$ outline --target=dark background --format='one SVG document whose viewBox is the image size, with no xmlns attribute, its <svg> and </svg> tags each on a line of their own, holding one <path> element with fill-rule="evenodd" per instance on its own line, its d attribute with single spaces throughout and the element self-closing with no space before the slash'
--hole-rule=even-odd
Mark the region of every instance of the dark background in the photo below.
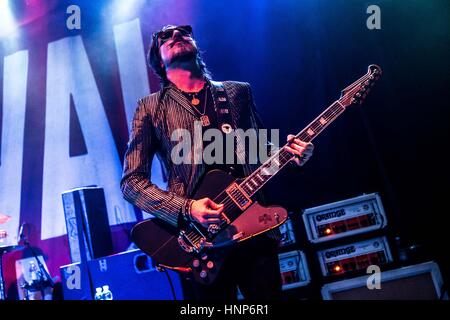
<svg viewBox="0 0 450 320">
<path fill-rule="evenodd" d="M 211 4 L 203 6 L 197 34 L 209 66 L 216 78 L 248 81 L 252 84 L 257 105 L 267 128 L 280 128 L 282 137 L 299 131 L 338 97 L 341 90 L 362 74 L 370 63 L 378 64 L 383 70 L 382 77 L 361 107 L 350 109 L 320 136 L 315 141 L 315 155 L 302 170 L 289 169 L 266 188 L 272 202 L 282 204 L 294 213 L 300 214 L 302 209 L 373 192 L 380 194 L 390 223 L 386 232 L 396 253 L 395 237 L 400 237 L 401 247 L 418 246 L 418 260 L 437 259 L 446 278 L 449 271 L 446 215 L 449 174 L 447 163 L 449 104 L 450 3 L 443 1 L 303 1 L 273 1 L 256 9 L 247 1 L 230 1 L 225 4 L 214 4 L 216 14 L 210 16 Z M 381 9 L 381 30 L 366 29 L 366 7 L 376 3 Z M 311 262 L 315 261 L 314 252 L 316 248 L 306 242 L 302 222 L 298 221 L 299 247 L 308 251 Z M 247 15 L 247 21 L 231 20 L 229 12 L 233 10 Z"/>
<path fill-rule="evenodd" d="M 442 0 L 425 1 L 291 0 L 260 1 L 240 0 L 214 1 L 199 0 L 195 1 L 143 1 L 131 18 L 140 17 L 144 43 L 148 48 L 151 32 L 165 24 L 191 24 L 207 64 L 215 80 L 236 80 L 250 82 L 258 109 L 267 127 L 281 129 L 281 137 L 298 132 L 339 96 L 341 90 L 365 73 L 368 65 L 373 63 L 382 67 L 383 75 L 362 106 L 350 109 L 315 141 L 315 154 L 302 170 L 289 168 L 266 187 L 271 202 L 283 205 L 298 216 L 306 208 L 373 192 L 380 193 L 388 218 L 388 230 L 379 234 L 388 234 L 395 252 L 394 237 L 399 236 L 404 246 L 420 245 L 424 260 L 437 259 L 446 278 L 449 274 L 448 253 L 447 196 L 449 176 L 447 161 L 449 106 L 450 2 Z M 82 34 L 121 158 L 124 154 L 127 138 L 121 93 L 118 86 L 115 56 L 111 36 L 113 22 L 105 8 L 107 1 L 59 1 L 48 1 L 48 12 L 21 26 L 27 31 L 20 48 L 11 49 L 3 42 L 1 54 L 6 55 L 23 48 L 32 50 L 30 76 L 39 81 L 45 72 L 45 51 L 48 42 L 72 35 Z M 33 166 L 34 171 L 23 169 L 30 176 L 24 180 L 23 189 L 28 195 L 21 214 L 40 228 L 40 184 L 39 159 L 25 159 L 24 166 Z M 41 141 L 44 99 L 38 97 L 43 88 L 40 84 L 29 89 L 28 116 L 25 148 L 35 149 Z M 79 4 L 83 13 L 82 31 L 70 31 L 53 27 L 66 22 L 65 8 L 70 4 Z M 42 245 L 48 257 L 51 270 L 57 274 L 59 265 L 68 262 L 68 252 L 61 258 L 56 245 Z M 366 8 L 373 3 L 381 7 L 381 30 L 368 30 Z M 306 250 L 313 269 L 316 248 L 308 243 L 301 222 L 297 219 L 298 247 Z M 122 245 L 115 245 L 118 253 L 126 248 L 128 239 L 120 232 Z M 156 78 L 149 69 L 152 92 L 156 90 Z M 314 292 L 300 293 L 306 298 L 318 295 Z M 54 239 L 68 250 L 64 239 Z"/>
</svg>

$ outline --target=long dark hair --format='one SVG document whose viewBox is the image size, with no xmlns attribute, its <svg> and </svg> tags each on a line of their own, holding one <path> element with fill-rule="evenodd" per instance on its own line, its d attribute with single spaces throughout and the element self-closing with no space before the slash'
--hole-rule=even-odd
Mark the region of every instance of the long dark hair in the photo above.
<svg viewBox="0 0 450 320">
<path fill-rule="evenodd" d="M 168 25 L 164 27 L 160 31 L 156 32 L 152 35 L 152 41 L 149 48 L 147 56 L 147 62 L 148 64 L 158 76 L 160 79 L 162 87 L 167 86 L 170 82 L 167 77 L 166 69 L 162 65 L 162 61 L 159 48 L 158 36 L 159 32 L 163 31 L 170 28 L 177 28 L 173 25 Z M 207 68 L 199 48 L 197 47 L 196 61 L 199 67 L 202 74 L 206 79 L 211 80 L 211 73 Z"/>
</svg>

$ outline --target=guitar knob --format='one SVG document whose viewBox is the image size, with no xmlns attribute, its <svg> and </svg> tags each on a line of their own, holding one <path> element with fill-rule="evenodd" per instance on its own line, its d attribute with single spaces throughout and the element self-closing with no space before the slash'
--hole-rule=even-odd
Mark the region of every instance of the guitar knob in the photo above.
<svg viewBox="0 0 450 320">
<path fill-rule="evenodd" d="M 194 259 L 192 263 L 193 267 L 196 268 L 200 267 L 200 260 L 198 259 Z"/>
<path fill-rule="evenodd" d="M 274 216 L 277 223 L 281 222 L 280 221 L 280 215 L 277 213 L 275 213 Z"/>
<path fill-rule="evenodd" d="M 204 252 L 201 256 L 201 259 L 204 260 L 208 259 L 208 255 L 205 253 Z"/>
<path fill-rule="evenodd" d="M 201 277 L 199 278 L 205 279 L 208 275 L 206 270 L 202 270 L 199 275 Z"/>
<path fill-rule="evenodd" d="M 213 269 L 215 266 L 214 262 L 212 261 L 208 261 L 206 265 L 208 269 Z"/>
</svg>

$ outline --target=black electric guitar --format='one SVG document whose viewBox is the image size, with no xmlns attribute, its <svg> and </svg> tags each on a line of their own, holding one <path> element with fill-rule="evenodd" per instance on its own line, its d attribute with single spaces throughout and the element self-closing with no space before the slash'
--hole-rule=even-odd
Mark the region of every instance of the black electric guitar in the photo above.
<svg viewBox="0 0 450 320">
<path fill-rule="evenodd" d="M 146 220 L 135 225 L 131 231 L 132 239 L 139 248 L 151 257 L 157 266 L 189 274 L 194 280 L 204 284 L 209 284 L 213 282 L 218 274 L 229 249 L 233 244 L 240 242 L 277 227 L 286 221 L 288 214 L 284 208 L 277 206 L 263 207 L 251 198 L 256 192 L 295 157 L 282 147 L 249 176 L 243 179 L 237 179 L 230 174 L 219 170 L 212 170 L 205 175 L 197 190 L 189 198 L 198 199 L 209 197 L 216 203 L 225 204 L 220 224 L 212 225 L 207 229 L 199 224 L 192 222 L 181 229 L 175 228 L 162 220 L 157 218 Z M 376 65 L 370 65 L 366 74 L 343 90 L 341 97 L 332 104 L 295 137 L 309 143 L 345 111 L 348 106 L 355 104 L 361 104 L 371 87 L 381 74 L 381 69 Z"/>
</svg>

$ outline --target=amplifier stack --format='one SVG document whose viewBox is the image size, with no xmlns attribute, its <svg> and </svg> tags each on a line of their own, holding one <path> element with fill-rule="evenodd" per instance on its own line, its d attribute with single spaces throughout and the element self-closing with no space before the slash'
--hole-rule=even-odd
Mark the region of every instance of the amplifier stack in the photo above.
<svg viewBox="0 0 450 320">
<path fill-rule="evenodd" d="M 368 266 L 373 265 L 381 266 L 393 262 L 393 258 L 387 237 L 383 235 L 367 239 L 367 234 L 387 228 L 387 218 L 380 197 L 377 193 L 371 193 L 323 205 L 305 209 L 302 216 L 308 239 L 313 245 L 320 245 L 320 249 L 315 249 L 322 275 L 326 277 L 347 276 L 359 271 L 366 270 Z"/>
<path fill-rule="evenodd" d="M 386 270 L 392 267 L 394 260 L 387 235 L 387 227 L 388 221 L 379 193 L 371 193 L 347 199 L 310 208 L 304 210 L 302 217 L 308 240 L 312 245 L 319 269 L 318 274 L 322 276 L 322 284 L 326 287 L 332 287 L 338 280 L 341 286 L 356 277 L 365 274 L 366 279 L 369 265 L 374 267 L 378 270 Z M 330 298 L 324 296 L 322 291 L 322 298 Z"/>
</svg>

